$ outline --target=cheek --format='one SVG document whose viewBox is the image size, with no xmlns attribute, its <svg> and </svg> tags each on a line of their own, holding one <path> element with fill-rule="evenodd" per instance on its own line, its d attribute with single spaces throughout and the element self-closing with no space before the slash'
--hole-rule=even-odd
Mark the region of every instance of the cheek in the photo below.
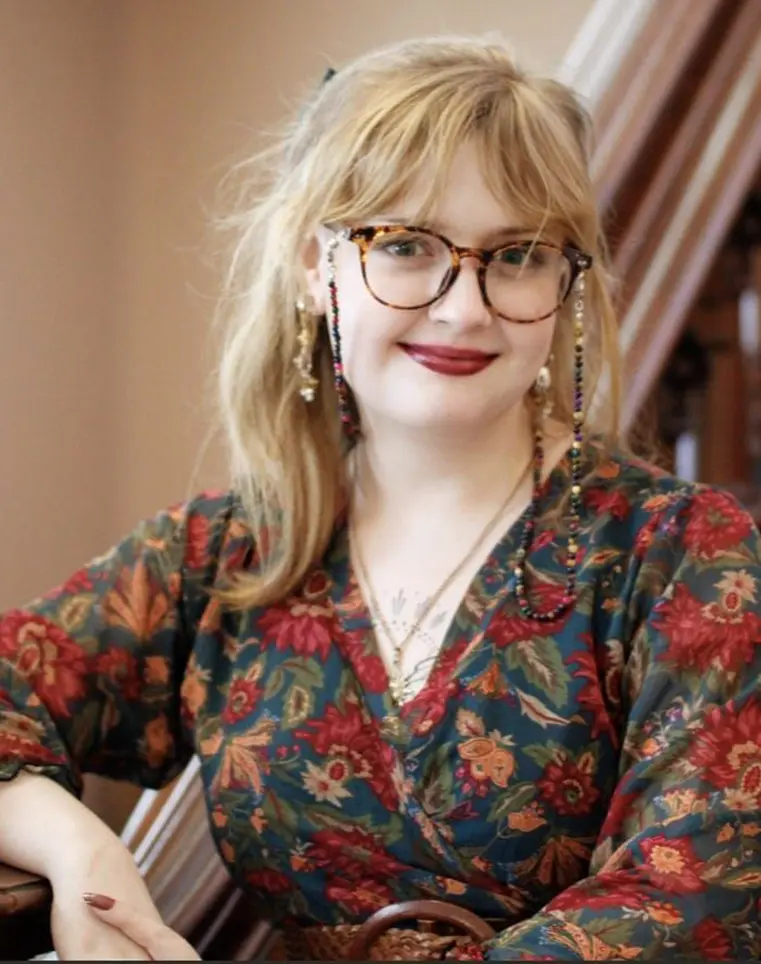
<svg viewBox="0 0 761 964">
<path fill-rule="evenodd" d="M 544 321 L 528 325 L 515 325 L 508 322 L 504 330 L 506 342 L 509 346 L 509 357 L 514 364 L 525 368 L 527 378 L 533 379 L 540 367 L 546 363 L 552 351 L 555 331 L 555 319 L 551 318 Z"/>
<path fill-rule="evenodd" d="M 354 373 L 362 372 L 363 376 L 370 370 L 383 363 L 410 327 L 411 321 L 407 313 L 382 305 L 365 291 L 354 291 L 351 297 L 343 298 L 339 305 L 339 331 L 341 335 L 341 350 L 348 380 Z"/>
</svg>

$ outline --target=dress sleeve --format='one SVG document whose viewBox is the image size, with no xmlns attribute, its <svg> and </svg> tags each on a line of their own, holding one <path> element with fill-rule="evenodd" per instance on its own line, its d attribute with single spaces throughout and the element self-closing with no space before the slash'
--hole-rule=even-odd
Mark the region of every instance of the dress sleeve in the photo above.
<svg viewBox="0 0 761 964">
<path fill-rule="evenodd" d="M 728 494 L 701 488 L 655 516 L 652 524 L 640 533 L 632 559 L 632 593 L 624 602 L 629 627 L 626 666 L 623 681 L 627 713 L 617 785 L 591 861 L 590 875 L 556 897 L 537 915 L 501 933 L 485 948 L 487 958 L 497 960 L 695 960 L 757 960 L 761 958 L 761 568 L 759 536 L 751 520 Z"/>
<path fill-rule="evenodd" d="M 180 688 L 193 643 L 195 612 L 189 590 L 212 582 L 216 566 L 216 550 L 228 519 L 231 497 L 205 495 L 144 522 L 121 543 L 74 574 L 63 585 L 25 607 L 0 615 L 0 780 L 11 779 L 22 769 L 46 774 L 74 793 L 80 793 L 82 772 L 92 772 L 155 789 L 169 782 L 186 764 L 193 752 L 180 712 Z"/>
</svg>

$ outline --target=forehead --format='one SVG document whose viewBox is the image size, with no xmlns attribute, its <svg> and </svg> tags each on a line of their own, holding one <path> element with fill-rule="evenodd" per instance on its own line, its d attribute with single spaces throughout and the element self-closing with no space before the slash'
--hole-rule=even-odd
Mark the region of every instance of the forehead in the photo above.
<svg viewBox="0 0 761 964">
<path fill-rule="evenodd" d="M 460 145 L 445 166 L 431 159 L 424 164 L 410 183 L 372 217 L 378 221 L 388 219 L 433 227 L 462 244 L 479 244 L 514 233 L 534 233 L 550 226 L 552 219 L 524 209 L 517 192 L 509 191 L 493 177 L 478 144 L 472 139 Z"/>
</svg>

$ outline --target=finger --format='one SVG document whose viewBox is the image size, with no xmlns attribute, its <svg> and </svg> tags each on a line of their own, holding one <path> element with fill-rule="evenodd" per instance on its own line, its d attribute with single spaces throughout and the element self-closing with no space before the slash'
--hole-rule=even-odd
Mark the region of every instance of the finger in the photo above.
<svg viewBox="0 0 761 964">
<path fill-rule="evenodd" d="M 117 901 L 104 895 L 86 894 L 83 898 L 91 910 L 98 918 L 119 930 L 137 944 L 144 948 L 152 959 L 160 961 L 200 960 L 199 956 L 190 944 L 164 924 L 122 901 Z"/>
</svg>

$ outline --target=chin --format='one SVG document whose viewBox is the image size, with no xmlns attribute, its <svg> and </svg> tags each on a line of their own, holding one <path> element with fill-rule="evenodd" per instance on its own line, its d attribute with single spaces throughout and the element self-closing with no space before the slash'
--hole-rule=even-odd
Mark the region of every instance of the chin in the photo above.
<svg viewBox="0 0 761 964">
<path fill-rule="evenodd" d="M 413 404 L 400 408 L 395 407 L 392 417 L 394 421 L 407 427 L 435 433 L 450 432 L 465 432 L 478 433 L 487 424 L 500 418 L 507 411 L 503 401 L 496 405 L 485 404 L 483 399 L 467 404 L 461 398 L 456 400 L 448 399 L 429 399 L 423 404 Z"/>
</svg>

